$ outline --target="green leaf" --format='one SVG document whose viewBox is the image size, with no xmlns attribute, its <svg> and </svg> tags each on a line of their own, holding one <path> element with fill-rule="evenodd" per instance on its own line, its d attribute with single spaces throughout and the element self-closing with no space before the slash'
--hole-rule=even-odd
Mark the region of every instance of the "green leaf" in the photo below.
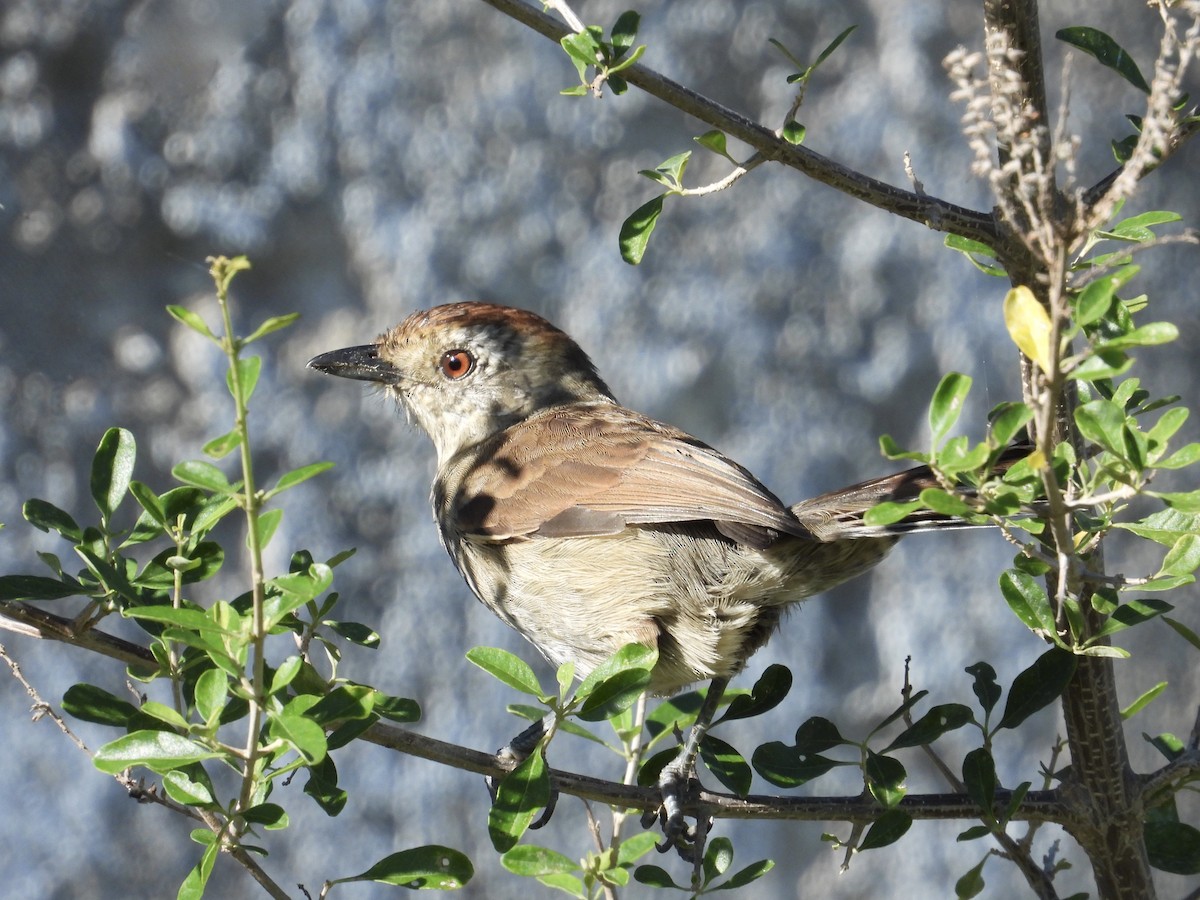
<svg viewBox="0 0 1200 900">
<path fill-rule="evenodd" d="M 808 68 L 801 62 L 781 42 L 774 38 L 768 38 L 768 42 L 783 54 L 796 68 L 801 69 Z"/>
<path fill-rule="evenodd" d="M 624 54 L 635 42 L 640 22 L 640 16 L 636 11 L 628 10 L 621 14 L 612 27 L 610 33 L 611 45 L 618 55 Z"/>
<path fill-rule="evenodd" d="M 288 327 L 300 318 L 300 313 L 292 313 L 268 318 L 248 336 L 241 341 L 244 346 L 276 331 Z"/>
<path fill-rule="evenodd" d="M 1140 270 L 1140 266 L 1130 265 L 1110 274 L 1101 277 L 1090 283 L 1081 293 L 1075 301 L 1075 317 L 1078 324 L 1082 326 L 1090 325 L 1104 317 L 1111 307 L 1116 292 L 1133 278 Z"/>
<path fill-rule="evenodd" d="M 1142 694 L 1120 712 L 1122 720 L 1127 720 L 1135 715 L 1147 706 L 1168 687 L 1168 682 L 1162 681 Z"/>
<path fill-rule="evenodd" d="M 188 607 L 154 606 L 134 607 L 122 612 L 128 618 L 158 622 L 196 631 L 214 631 L 225 636 L 230 633 L 217 625 L 204 611 Z"/>
<path fill-rule="evenodd" d="M 790 144 L 795 145 L 801 145 L 806 135 L 806 127 L 793 119 L 786 122 L 780 132 L 780 136 Z"/>
<path fill-rule="evenodd" d="M 228 677 L 223 671 L 214 668 L 204 671 L 195 682 L 194 697 L 197 713 L 206 722 L 214 722 L 225 708 L 229 697 L 229 688 Z"/>
<path fill-rule="evenodd" d="M 971 387 L 972 379 L 968 376 L 958 373 L 948 373 L 941 380 L 935 391 L 929 407 L 928 418 L 934 447 L 938 446 L 957 420 L 962 410 L 963 403 Z"/>
<path fill-rule="evenodd" d="M 989 412 L 989 425 L 993 443 L 998 447 L 1006 447 L 1023 427 L 1033 418 L 1033 411 L 1023 403 L 1017 402 L 1000 403 Z"/>
<path fill-rule="evenodd" d="M 308 795 L 330 816 L 337 816 L 344 808 L 348 798 L 347 792 L 337 786 L 337 769 L 332 757 L 327 756 L 316 765 L 308 768 L 310 776 L 304 787 L 304 793 Z"/>
<path fill-rule="evenodd" d="M 286 706 L 283 711 L 269 717 L 269 732 L 273 738 L 284 740 L 300 755 L 306 765 L 310 766 L 320 761 L 327 754 L 327 741 L 323 728 L 311 719 L 303 715 L 292 712 Z"/>
<path fill-rule="evenodd" d="M 1031 715 L 1052 703 L 1059 698 L 1073 675 L 1077 664 L 1077 658 L 1071 652 L 1055 647 L 1047 651 L 1027 669 L 1017 675 L 1010 689 L 1005 709 L 998 727 L 1005 728 L 1015 728 Z"/>
<path fill-rule="evenodd" d="M 959 900 L 969 900 L 979 895 L 986 885 L 982 875 L 982 870 L 990 855 L 989 853 L 975 866 L 957 880 L 955 884 L 955 897 Z M 989 829 L 984 829 L 984 833 L 990 833 Z M 977 829 L 968 829 L 969 833 Z"/>
<path fill-rule="evenodd" d="M 572 873 L 580 870 L 579 863 L 554 850 L 531 845 L 517 845 L 504 853 L 500 860 L 502 866 L 510 872 L 526 877 L 535 877 L 552 874 L 565 873 Z"/>
<path fill-rule="evenodd" d="M 682 182 L 692 151 L 685 151 L 666 160 L 653 170 L 668 179 L 663 183 L 674 189 L 682 188 Z"/>
<path fill-rule="evenodd" d="M 1165 577 L 1187 575 L 1195 571 L 1200 565 L 1200 534 L 1186 534 L 1179 537 L 1168 552 L 1156 577 Z"/>
<path fill-rule="evenodd" d="M 1194 464 L 1200 460 L 1200 443 L 1191 443 L 1181 448 L 1176 452 L 1167 457 L 1154 461 L 1152 467 L 1159 469 L 1177 469 L 1186 467 Z"/>
<path fill-rule="evenodd" d="M 1107 34 L 1095 28 L 1084 26 L 1075 26 L 1056 31 L 1056 38 L 1074 46 L 1097 59 L 1101 64 L 1117 73 L 1131 84 L 1146 94 L 1150 94 L 1150 88 L 1137 65 L 1125 50 Z"/>
<path fill-rule="evenodd" d="M 365 719 L 371 715 L 377 693 L 374 689 L 364 685 L 343 684 L 337 686 L 307 710 L 306 716 L 318 724 L 327 727 L 340 721 Z"/>
<path fill-rule="evenodd" d="M 73 579 L 59 580 L 43 576 L 27 575 L 0 575 L 0 601 L 47 600 L 59 599 L 63 597 L 88 594 L 91 590 Z"/>
<path fill-rule="evenodd" d="M 256 525 L 258 544 L 261 549 L 267 547 L 283 516 L 283 510 L 278 508 L 264 511 L 257 516 Z"/>
<path fill-rule="evenodd" d="M 418 703 L 411 699 L 376 692 L 376 696 L 373 705 L 373 711 L 382 717 L 396 722 L 407 723 L 419 721 L 421 717 L 421 712 Z"/>
<path fill-rule="evenodd" d="M 188 874 L 178 890 L 176 900 L 201 900 L 208 880 L 210 876 L 220 849 L 212 833 L 206 829 L 198 829 L 192 833 L 194 837 L 197 832 L 214 838 L 206 847 L 201 858 L 194 868 Z"/>
<path fill-rule="evenodd" d="M 900 809 L 889 809 L 880 815 L 878 819 L 871 825 L 857 849 L 860 851 L 879 848 L 892 844 L 904 835 L 912 825 L 912 819 L 910 815 Z"/>
<path fill-rule="evenodd" d="M 1144 823 L 1144 838 L 1150 864 L 1157 869 L 1179 875 L 1193 875 L 1200 874 L 1200 830 L 1186 823 L 1166 821 Z"/>
<path fill-rule="evenodd" d="M 709 150 L 727 159 L 731 159 L 727 150 L 727 141 L 726 136 L 722 131 L 713 129 L 700 136 L 693 138 L 697 143 Z"/>
<path fill-rule="evenodd" d="M 807 68 L 806 75 L 810 74 L 830 56 L 857 27 L 857 25 L 851 25 L 838 34 L 820 53 L 812 65 Z"/>
<path fill-rule="evenodd" d="M 1179 335 L 1178 327 L 1169 322 L 1153 322 L 1118 336 L 1097 343 L 1094 348 L 1095 352 L 1106 352 L 1121 351 L 1135 347 L 1159 345 L 1175 341 Z"/>
<path fill-rule="evenodd" d="M 1161 619 L 1182 637 L 1198 650 L 1200 650 L 1200 637 L 1188 627 L 1177 621 L 1164 615 Z"/>
<path fill-rule="evenodd" d="M 136 457 L 136 444 L 132 434 L 123 428 L 110 428 L 103 436 L 93 458 L 90 479 L 91 494 L 101 514 L 102 521 L 107 522 L 128 490 Z"/>
<path fill-rule="evenodd" d="M 642 261 L 647 246 L 663 207 L 664 194 L 656 197 L 640 207 L 622 223 L 619 236 L 619 248 L 622 259 L 628 264 L 637 265 Z"/>
<path fill-rule="evenodd" d="M 147 526 L 153 525 L 143 530 L 147 539 L 159 535 L 168 525 L 175 524 L 168 519 L 166 508 L 163 503 L 153 490 L 146 485 L 135 480 L 130 480 L 129 491 L 143 509 L 143 513 L 134 529 L 135 533 L 143 529 L 139 528 L 145 518 Z M 131 534 L 131 541 L 135 538 Z"/>
<path fill-rule="evenodd" d="M 489 814 L 488 827 L 489 835 L 496 850 L 502 853 L 506 852 L 514 846 L 531 823 L 536 810 L 545 807 L 550 798 L 550 785 L 549 776 L 542 753 L 536 750 L 503 779 L 498 785 L 495 800 Z"/>
<path fill-rule="evenodd" d="M 879 440 L 881 452 L 888 458 L 893 460 L 906 459 L 915 460 L 919 462 L 926 463 L 930 461 L 930 455 L 918 452 L 907 451 L 900 447 L 890 435 L 882 435 Z"/>
<path fill-rule="evenodd" d="M 586 81 L 586 69 L 597 65 L 600 48 L 600 44 L 596 36 L 589 29 L 584 31 L 567 35 L 560 40 L 560 44 L 574 65 L 581 80 Z"/>
<path fill-rule="evenodd" d="M 672 888 L 680 890 L 688 890 L 684 886 L 675 883 L 668 872 L 660 867 L 653 865 L 640 865 L 633 871 L 634 879 L 640 883 L 659 888 Z"/>
<path fill-rule="evenodd" d="M 1155 513 L 1135 523 L 1114 523 L 1115 527 L 1122 528 L 1149 540 L 1171 547 L 1183 537 L 1200 531 L 1200 512 L 1186 513 L 1173 509 L 1166 509 Z"/>
<path fill-rule="evenodd" d="M 1084 404 L 1077 408 L 1075 414 L 1076 423 L 1082 435 L 1122 458 L 1126 455 L 1124 436 L 1126 417 L 1124 411 L 1110 400 L 1097 399 Z"/>
<path fill-rule="evenodd" d="M 174 729 L 181 731 L 186 731 L 188 726 L 187 720 L 173 708 L 151 700 L 147 700 L 142 703 L 139 711 L 144 715 L 164 723 Z"/>
<path fill-rule="evenodd" d="M 214 459 L 219 459 L 223 458 L 239 446 L 242 441 L 242 434 L 237 428 L 211 440 L 203 445 L 202 452 L 207 456 Z"/>
<path fill-rule="evenodd" d="M 243 810 L 240 814 L 247 822 L 260 825 L 269 830 L 285 829 L 289 823 L 289 818 L 283 807 L 273 803 L 261 803 Z"/>
<path fill-rule="evenodd" d="M 710 892 L 724 890 L 735 890 L 747 886 L 765 875 L 775 866 L 774 860 L 764 859 L 752 863 L 740 870 L 724 882 L 714 888 L 710 888 Z"/>
<path fill-rule="evenodd" d="M 974 717 L 969 707 L 959 704 L 945 704 L 932 707 L 924 716 L 903 732 L 885 748 L 884 752 L 890 752 L 900 748 L 928 745 L 947 732 L 955 730 L 973 721 Z"/>
<path fill-rule="evenodd" d="M 172 474 L 177 480 L 212 492 L 224 494 L 232 494 L 235 490 L 226 477 L 219 469 L 210 463 L 202 461 L 184 461 L 173 467 Z"/>
<path fill-rule="evenodd" d="M 1125 219 L 1109 230 L 1109 234 L 1115 237 L 1140 242 L 1145 242 L 1151 240 L 1155 237 L 1152 227 L 1157 225 L 1180 221 L 1182 217 L 1178 213 L 1167 211 L 1150 211 Z"/>
<path fill-rule="evenodd" d="M 732 842 L 726 837 L 722 836 L 711 840 L 706 848 L 702 862 L 704 884 L 710 884 L 718 877 L 726 872 L 732 864 L 734 857 Z"/>
<path fill-rule="evenodd" d="M 969 797 L 982 811 L 985 817 L 991 820 L 993 816 L 993 809 L 997 784 L 994 761 L 989 751 L 985 748 L 978 748 L 969 752 L 964 758 L 962 766 L 962 778 Z"/>
<path fill-rule="evenodd" d="M 186 307 L 175 305 L 168 305 L 166 308 L 169 314 L 178 321 L 205 337 L 216 342 L 218 340 L 199 315 Z"/>
<path fill-rule="evenodd" d="M 275 577 L 269 582 L 285 593 L 293 595 L 302 603 L 312 601 L 332 585 L 332 568 L 322 563 L 312 563 L 306 570 Z"/>
<path fill-rule="evenodd" d="M 730 703 L 725 713 L 718 721 L 741 719 L 760 715 L 776 707 L 786 696 L 790 690 L 793 682 L 792 674 L 786 666 L 773 664 L 766 668 L 755 684 L 749 695 L 743 694 L 737 695 Z"/>
<path fill-rule="evenodd" d="M 907 792 L 904 783 L 907 776 L 903 765 L 896 759 L 868 750 L 864 773 L 869 790 L 876 800 L 889 809 L 894 808 Z"/>
<path fill-rule="evenodd" d="M 215 801 L 210 785 L 201 780 L 194 780 L 185 771 L 177 769 L 165 773 L 162 779 L 164 788 L 169 797 L 179 803 L 190 806 L 211 806 Z"/>
<path fill-rule="evenodd" d="M 47 501 L 34 498 L 26 501 L 22 508 L 24 518 L 33 526 L 44 532 L 54 532 L 73 542 L 78 542 L 82 540 L 83 534 L 82 530 L 70 515 Z"/>
<path fill-rule="evenodd" d="M 1025 625 L 1037 633 L 1051 637 L 1055 636 L 1057 632 L 1055 617 L 1048 597 L 1043 587 L 1031 575 L 1016 569 L 1010 569 L 1001 574 L 999 582 L 1002 594 L 1012 610 Z"/>
<path fill-rule="evenodd" d="M 231 395 L 242 406 L 247 406 L 255 389 L 261 370 L 261 356 L 249 356 L 236 359 L 235 365 L 226 370 L 226 383 Z M 235 384 L 235 369 L 237 374 L 237 380 Z M 240 386 L 240 397 L 238 390 Z"/>
<path fill-rule="evenodd" d="M 109 774 L 116 774 L 134 766 L 141 765 L 161 774 L 192 763 L 220 757 L 220 753 L 210 750 L 187 738 L 169 731 L 139 730 L 123 736 L 100 747 L 93 758 L 95 766 L 100 770 Z"/>
<path fill-rule="evenodd" d="M 518 657 L 500 648 L 486 647 L 475 647 L 467 652 L 466 659 L 513 689 L 540 699 L 545 696 L 535 674 L 530 666 Z"/>
<path fill-rule="evenodd" d="M 964 830 L 957 835 L 956 842 L 965 842 L 978 839 L 992 834 L 992 829 L 986 826 L 980 825 L 976 825 Z"/>
<path fill-rule="evenodd" d="M 134 705 L 96 686 L 84 683 L 72 685 L 64 694 L 62 704 L 64 711 L 82 721 L 124 728 L 138 710 Z"/>
<path fill-rule="evenodd" d="M 799 726 L 795 734 L 795 746 L 797 751 L 803 754 L 811 754 L 820 753 L 848 742 L 840 734 L 835 724 L 829 720 L 822 717 L 811 717 Z"/>
<path fill-rule="evenodd" d="M 427 845 L 394 853 L 380 860 L 363 873 L 349 878 L 337 879 L 334 883 L 354 881 L 370 881 L 413 888 L 445 890 L 461 889 L 474 875 L 473 867 L 468 857 L 459 851 L 439 845 Z"/>
<path fill-rule="evenodd" d="M 1159 497 L 1168 506 L 1175 510 L 1188 514 L 1200 513 L 1200 490 L 1187 492 L 1173 493 L 1147 492 L 1152 496 Z"/>
<path fill-rule="evenodd" d="M 843 763 L 815 754 L 803 754 L 795 748 L 776 741 L 761 745 L 753 752 L 751 761 L 754 770 L 773 785 L 784 788 L 794 788 L 822 775 Z M 673 758 L 675 750 L 665 751 Z"/>
<path fill-rule="evenodd" d="M 645 691 L 651 681 L 651 673 L 649 669 L 634 669 L 618 672 L 596 684 L 594 688 L 588 692 L 578 712 L 579 717 L 585 721 L 593 722 L 605 720 L 631 707 Z"/>
<path fill-rule="evenodd" d="M 300 673 L 304 663 L 303 658 L 298 655 L 293 655 L 286 658 L 278 667 L 272 676 L 268 693 L 274 695 L 282 691 L 290 685 Z M 313 713 L 310 708 L 309 715 Z"/>
<path fill-rule="evenodd" d="M 936 513 L 951 517 L 964 518 L 972 515 L 974 511 L 959 495 L 950 493 L 940 488 L 928 488 L 921 491 L 919 498 L 923 505 Z"/>
<path fill-rule="evenodd" d="M 705 736 L 701 742 L 699 753 L 705 764 L 717 779 L 727 788 L 740 796 L 746 796 L 749 792 L 752 780 L 752 769 L 741 754 L 731 745 L 709 734 Z"/>
<path fill-rule="evenodd" d="M 272 489 L 266 492 L 265 498 L 268 499 L 284 491 L 333 468 L 334 464 L 330 462 L 318 462 L 297 469 L 284 474 Z"/>
<path fill-rule="evenodd" d="M 323 624 L 327 626 L 336 633 L 355 644 L 372 649 L 377 649 L 380 644 L 380 635 L 368 626 L 361 623 L 330 620 L 324 620 Z"/>
<path fill-rule="evenodd" d="M 1154 598 L 1144 598 L 1139 600 L 1132 600 L 1120 606 L 1113 611 L 1100 630 L 1096 633 L 1095 638 L 1101 638 L 1139 624 L 1171 611 L 1174 607 L 1170 603 Z"/>
<path fill-rule="evenodd" d="M 598 686 L 615 675 L 629 671 L 650 671 L 657 661 L 657 651 L 642 644 L 631 643 L 623 646 L 616 652 L 596 666 L 580 684 L 575 693 L 576 700 L 584 699 Z"/>
<path fill-rule="evenodd" d="M 959 251 L 964 254 L 974 266 L 986 274 L 999 277 L 1006 275 L 1005 269 L 993 263 L 989 264 L 982 261 L 979 257 L 995 261 L 996 254 L 993 248 L 983 243 L 954 234 L 948 234 L 944 240 L 944 244 L 947 248 Z"/>
<path fill-rule="evenodd" d="M 887 501 L 878 504 L 866 511 L 863 518 L 864 524 L 871 526 L 884 526 L 894 524 L 901 521 L 914 512 L 924 507 L 923 501 L 918 500 L 901 502 Z"/>
</svg>

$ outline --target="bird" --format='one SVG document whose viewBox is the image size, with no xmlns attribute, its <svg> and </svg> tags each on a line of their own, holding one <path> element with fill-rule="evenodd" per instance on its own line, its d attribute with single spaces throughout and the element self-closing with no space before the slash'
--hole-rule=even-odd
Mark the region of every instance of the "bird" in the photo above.
<svg viewBox="0 0 1200 900">
<path fill-rule="evenodd" d="M 928 467 L 918 467 L 786 505 L 747 469 L 687 432 L 621 405 L 583 349 L 566 333 L 531 311 L 483 302 L 454 302 L 415 312 L 371 343 L 321 353 L 307 364 L 318 372 L 379 384 L 432 440 L 438 462 L 430 496 L 441 542 L 476 598 L 556 665 L 571 662 L 579 679 L 623 646 L 636 642 L 658 650 L 648 690 L 664 697 L 695 683 L 710 682 L 704 705 L 678 756 L 659 776 L 667 843 L 684 842 L 690 831 L 680 807 L 681 790 L 693 773 L 698 748 L 726 685 L 775 632 L 789 607 L 874 568 L 904 533 L 963 524 L 939 515 L 919 514 L 891 526 L 867 525 L 862 514 L 880 502 L 910 500 L 938 482 Z M 521 748 L 526 754 L 541 734 L 534 725 Z"/>
</svg>

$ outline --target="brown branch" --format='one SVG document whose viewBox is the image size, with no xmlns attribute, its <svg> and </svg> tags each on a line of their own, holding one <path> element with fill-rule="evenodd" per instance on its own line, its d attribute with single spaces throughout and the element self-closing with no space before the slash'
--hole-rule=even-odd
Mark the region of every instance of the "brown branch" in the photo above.
<svg viewBox="0 0 1200 900">
<path fill-rule="evenodd" d="M 30 637 L 46 640 L 53 640 L 98 653 L 120 661 L 129 667 L 141 673 L 155 673 L 158 669 L 158 663 L 147 648 L 95 629 L 78 630 L 74 620 L 49 613 L 27 603 L 15 601 L 0 602 L 0 628 Z"/>
<path fill-rule="evenodd" d="M 695 782 L 682 804 L 687 814 L 702 818 L 837 821 L 863 825 L 876 821 L 882 810 L 876 801 L 866 796 L 799 798 L 753 795 L 744 797 L 704 790 Z M 80 636 L 70 632 L 70 621 L 25 604 L 9 602 L 0 607 L 0 625 L 38 639 L 52 639 L 113 658 L 129 666 L 146 669 L 153 665 L 153 655 L 145 648 L 93 629 Z M 361 736 L 363 740 L 411 756 L 482 775 L 501 777 L 514 767 L 514 760 L 425 736 L 391 725 L 376 723 Z M 555 791 L 618 808 L 656 810 L 662 802 L 657 788 L 620 783 L 553 768 L 549 774 Z M 899 808 L 918 820 L 979 820 L 981 812 L 964 793 L 943 794 L 911 795 L 903 799 Z M 1068 810 L 1056 791 L 1029 791 L 1009 820 L 1016 821 L 1063 823 Z M 155 802 L 194 818 L 205 818 L 192 810 L 176 805 L 153 789 L 125 776 L 117 778 L 139 802 Z M 265 886 L 270 880 L 239 847 L 224 847 Z M 1011 800 L 1011 792 L 998 790 L 993 814 L 1000 817 Z"/>
<path fill-rule="evenodd" d="M 793 798 L 759 795 L 739 796 L 697 789 L 689 794 L 683 808 L 691 815 L 731 819 L 805 820 L 868 823 L 875 821 L 883 810 L 871 797 L 858 796 Z M 402 753 L 482 775 L 502 777 L 516 765 L 512 760 L 431 738 L 394 726 L 376 723 L 361 736 L 364 740 Z M 555 791 L 617 807 L 656 810 L 661 803 L 658 788 L 628 785 L 553 768 L 549 774 Z M 904 798 L 899 807 L 917 820 L 980 819 L 980 811 L 965 794 L 943 794 L 913 795 Z M 1055 791 L 1029 791 L 1011 819 L 1015 821 L 1061 822 L 1065 808 Z M 994 813 L 1001 816 L 1011 798 L 1011 792 L 998 791 Z"/>
<path fill-rule="evenodd" d="M 1193 111 L 1189 120 L 1178 126 L 1172 131 L 1166 143 L 1159 151 L 1156 162 L 1159 167 L 1179 151 L 1200 132 L 1200 115 Z M 1127 164 L 1115 169 L 1083 193 L 1082 198 L 1085 208 L 1089 209 L 1098 203 L 1103 198 L 1126 169 Z M 1156 168 L 1139 167 L 1136 176 L 1139 181 Z"/>
<path fill-rule="evenodd" d="M 997 240 L 993 215 L 962 207 L 923 193 L 914 193 L 866 176 L 807 148 L 791 144 L 764 126 L 640 64 L 635 64 L 619 73 L 626 81 L 679 110 L 752 146 L 766 158 L 798 170 L 813 179 L 877 208 L 923 224 L 936 231 L 957 234 L 991 245 Z M 482 0 L 494 8 L 555 42 L 571 33 L 561 22 L 520 0 Z"/>
</svg>

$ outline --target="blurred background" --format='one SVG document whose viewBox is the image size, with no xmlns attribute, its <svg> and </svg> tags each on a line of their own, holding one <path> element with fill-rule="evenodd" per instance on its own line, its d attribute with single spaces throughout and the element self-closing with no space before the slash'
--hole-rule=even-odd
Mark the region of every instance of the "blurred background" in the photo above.
<svg viewBox="0 0 1200 900">
<path fill-rule="evenodd" d="M 172 303 L 215 316 L 205 256 L 248 253 L 255 268 L 235 281 L 235 315 L 242 334 L 268 316 L 300 311 L 300 323 L 258 345 L 265 358 L 250 421 L 262 477 L 325 458 L 337 468 L 283 497 L 287 515 L 268 552 L 273 573 L 301 546 L 321 560 L 348 546 L 359 552 L 336 572 L 346 617 L 377 626 L 383 647 L 347 650 L 340 674 L 419 701 L 422 733 L 492 751 L 522 727 L 503 707 L 520 699 L 463 660 L 472 645 L 501 645 L 550 670 L 473 599 L 439 546 L 427 502 L 433 448 L 376 393 L 304 369 L 321 351 L 367 342 L 415 309 L 464 298 L 510 303 L 545 314 L 581 342 L 624 403 L 685 428 L 745 464 L 787 502 L 896 469 L 878 453 L 879 434 L 924 448 L 926 402 L 942 373 L 961 370 L 976 379 L 963 427 L 978 438 L 987 408 L 1019 395 L 1016 355 L 1000 320 L 1005 285 L 941 246 L 943 235 L 881 213 L 778 166 L 763 165 L 726 193 L 669 203 L 640 268 L 621 262 L 616 241 L 621 220 L 657 192 L 638 172 L 691 148 L 690 186 L 721 178 L 728 165 L 691 142 L 708 128 L 637 92 L 599 100 L 559 96 L 576 75 L 561 49 L 478 2 L 7 0 L 0 9 L 0 515 L 0 571 L 41 573 L 35 550 L 70 551 L 21 520 L 21 502 L 38 496 L 92 522 L 87 467 L 104 430 L 121 424 L 138 438 L 137 478 L 165 491 L 170 467 L 231 426 L 219 355 L 163 312 Z M 849 24 L 859 28 L 815 76 L 800 115 L 812 148 L 866 174 L 903 186 L 906 150 L 927 192 L 974 209 L 992 206 L 971 165 L 941 61 L 955 46 L 982 47 L 981 14 L 975 2 L 648 0 L 640 6 L 646 64 L 774 129 L 789 106 L 791 65 L 767 41 L 773 37 L 807 60 Z M 995 585 L 1013 551 L 994 533 L 915 537 L 871 575 L 797 609 L 739 682 L 744 687 L 771 661 L 792 666 L 797 688 L 771 715 L 719 731 L 745 753 L 820 714 L 859 738 L 898 704 L 906 655 L 932 702 L 974 702 L 965 666 L 988 659 L 1006 686 L 1045 649 L 1010 614 Z M 200 854 L 185 821 L 158 807 L 136 805 L 45 720 L 30 723 L 25 692 L 4 672 L 0 692 L 6 755 L 0 785 L 10 809 L 0 820 L 0 879 L 11 898 L 170 897 Z M 356 873 L 392 851 L 436 841 L 468 851 L 478 871 L 466 897 L 525 898 L 541 886 L 503 873 L 486 837 L 487 792 L 476 777 L 360 743 L 335 756 L 351 802 L 332 820 L 301 794 L 302 777 L 272 797 L 287 807 L 294 827 L 266 838 L 268 872 L 287 887 Z M 964 824 L 917 824 L 901 844 L 857 857 L 844 875 L 820 832 L 850 833 L 845 824 L 718 823 L 715 833 L 734 837 L 737 867 L 767 856 L 778 862 L 754 897 L 944 895 L 988 848 L 953 840 Z M 1127 642 L 1136 659 L 1119 665 L 1124 704 L 1162 679 L 1171 687 L 1128 728 L 1135 762 L 1142 772 L 1160 764 L 1141 733 L 1188 732 L 1200 686 L 1185 644 L 1157 622 Z M 1177 344 L 1144 352 L 1137 372 L 1151 390 L 1197 402 L 1196 249 L 1176 246 L 1156 251 L 1136 284 L 1183 333 Z M 1091 185 L 1114 167 L 1109 141 L 1125 136 L 1142 95 L 1087 57 L 1073 60 L 1069 127 L 1081 137 L 1076 178 Z M 1095 25 L 1116 37 L 1149 75 L 1159 39 L 1156 12 L 1116 0 L 1071 0 L 1041 10 L 1053 107 L 1061 101 L 1064 47 L 1051 36 L 1064 25 Z M 0 632 L 0 639 L 49 701 L 80 680 L 125 694 L 123 671 L 83 652 Z M 1199 221 L 1196 142 L 1148 180 L 1125 214 L 1166 207 Z M 1061 726 L 1051 708 L 996 745 L 1001 782 L 1035 781 Z M 590 846 L 581 804 L 565 797 L 550 829 L 532 838 L 576 857 Z M 618 760 L 566 735 L 550 748 L 552 765 L 619 779 Z M 1059 893 L 1092 889 L 1086 859 L 1058 829 L 1043 828 L 1035 849 L 1071 859 Z M 257 885 L 225 858 L 215 871 L 211 896 L 258 896 Z M 201 603 L 239 593 L 245 561 L 230 557 L 220 578 L 193 591 Z M 1109 568 L 1133 574 L 1156 568 L 1155 553 L 1114 541 Z M 1011 865 L 988 862 L 986 897 L 1025 895 Z M 629 1 L 579 3 L 582 20 L 610 26 Z M 915 752 L 905 757 L 912 792 L 944 789 Z M 861 782 L 829 775 L 802 794 L 858 793 Z M 117 735 L 80 722 L 77 730 L 92 749 Z M 951 761 L 974 745 L 964 736 L 943 742 Z M 341 895 L 381 896 L 385 887 L 353 885 Z M 1200 630 L 1195 605 L 1176 609 L 1180 620 Z M 688 878 L 681 861 L 655 858 L 679 880 Z M 1166 877 L 1164 894 L 1180 894 L 1186 879 Z"/>
</svg>

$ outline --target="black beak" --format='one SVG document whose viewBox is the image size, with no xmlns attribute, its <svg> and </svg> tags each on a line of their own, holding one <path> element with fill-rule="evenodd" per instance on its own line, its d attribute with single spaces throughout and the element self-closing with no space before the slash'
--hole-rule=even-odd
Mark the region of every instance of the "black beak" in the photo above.
<svg viewBox="0 0 1200 900">
<path fill-rule="evenodd" d="M 330 375 L 391 385 L 398 384 L 401 379 L 401 374 L 394 366 L 379 357 L 377 345 L 372 344 L 335 350 L 316 356 L 307 363 L 308 367 Z"/>
</svg>

